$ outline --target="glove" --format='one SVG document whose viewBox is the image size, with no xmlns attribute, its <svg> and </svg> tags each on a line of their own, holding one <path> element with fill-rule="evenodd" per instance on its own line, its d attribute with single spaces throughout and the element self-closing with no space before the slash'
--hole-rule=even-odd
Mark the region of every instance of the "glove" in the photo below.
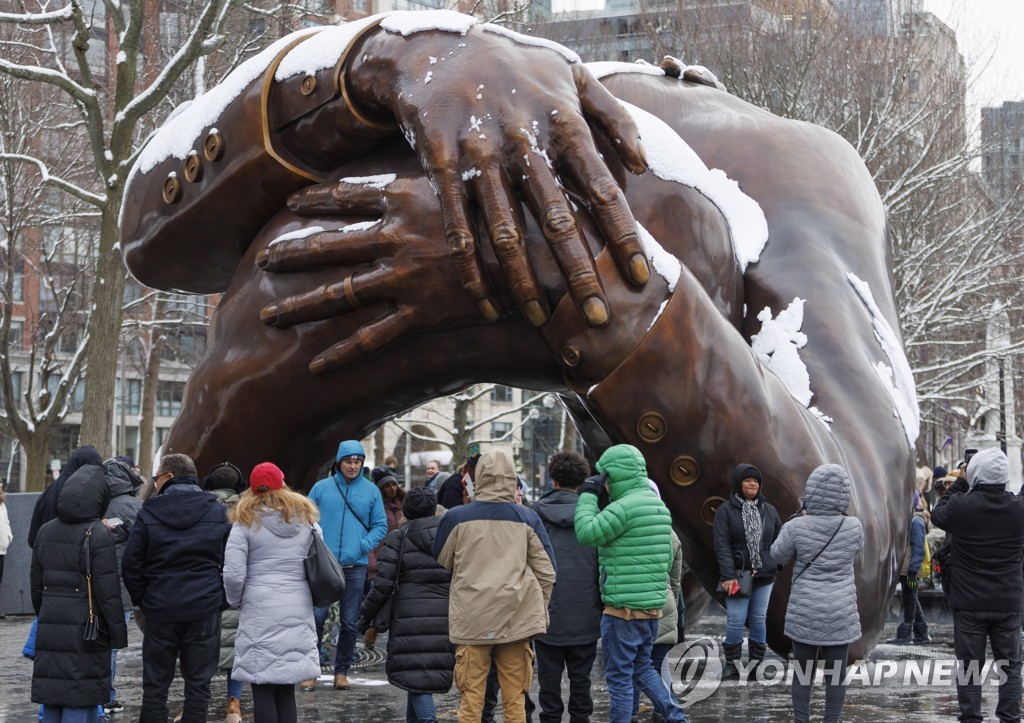
<svg viewBox="0 0 1024 723">
<path fill-rule="evenodd" d="M 919 581 L 917 577 L 908 575 L 905 584 L 907 589 L 912 591 L 917 589 Z"/>
<path fill-rule="evenodd" d="M 357 622 L 355 627 L 357 632 L 362 635 L 369 629 L 371 625 L 370 621 L 364 618 L 360 617 Z"/>
<path fill-rule="evenodd" d="M 579 489 L 579 495 L 587 493 L 599 496 L 604 489 L 607 478 L 607 472 L 596 476 L 586 478 L 584 482 Z"/>
</svg>

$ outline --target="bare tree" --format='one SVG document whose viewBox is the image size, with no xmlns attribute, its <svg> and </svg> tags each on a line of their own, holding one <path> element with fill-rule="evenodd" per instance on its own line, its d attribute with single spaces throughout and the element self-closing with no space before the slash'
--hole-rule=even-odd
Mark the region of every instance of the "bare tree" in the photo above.
<svg viewBox="0 0 1024 723">
<path fill-rule="evenodd" d="M 0 73 L 25 98 L 68 110 L 60 133 L 54 133 L 31 118 L 23 117 L 21 131 L 36 140 L 36 147 L 17 150 L 5 149 L 0 157 L 8 164 L 21 164 L 34 171 L 40 184 L 92 209 L 95 240 L 93 256 L 81 266 L 91 281 L 86 326 L 80 355 L 88 365 L 81 442 L 94 444 L 104 454 L 111 453 L 116 374 L 123 312 L 122 299 L 126 276 L 120 256 L 118 226 L 124 181 L 147 132 L 178 102 L 204 90 L 208 76 L 215 79 L 264 42 L 263 34 L 284 32 L 279 17 L 300 18 L 295 6 L 279 5 L 268 8 L 244 7 L 232 14 L 236 0 L 193 0 L 174 4 L 127 0 L 75 0 L 55 11 L 43 0 L 14 4 L 3 1 L 0 14 Z M 70 155 L 76 162 L 54 164 L 56 145 L 67 142 L 76 151 Z"/>
</svg>

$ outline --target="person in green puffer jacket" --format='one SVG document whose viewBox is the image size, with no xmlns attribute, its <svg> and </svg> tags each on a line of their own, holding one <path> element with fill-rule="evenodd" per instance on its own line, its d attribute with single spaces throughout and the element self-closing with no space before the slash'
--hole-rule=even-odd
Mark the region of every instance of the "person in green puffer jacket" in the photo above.
<svg viewBox="0 0 1024 723">
<path fill-rule="evenodd" d="M 601 597 L 605 606 L 601 624 L 602 650 L 610 699 L 610 723 L 628 723 L 632 712 L 634 680 L 653 703 L 657 712 L 669 723 L 688 721 L 682 709 L 674 704 L 669 692 L 651 665 L 651 651 L 658 634 L 658 624 L 665 601 L 673 555 L 671 514 L 658 496 L 649 488 L 645 461 L 639 450 L 630 445 L 617 445 L 608 449 L 597 462 L 597 469 L 606 480 L 610 503 L 600 511 L 597 498 L 601 491 L 601 477 L 582 484 L 574 520 L 575 533 L 580 543 L 598 549 Z"/>
</svg>

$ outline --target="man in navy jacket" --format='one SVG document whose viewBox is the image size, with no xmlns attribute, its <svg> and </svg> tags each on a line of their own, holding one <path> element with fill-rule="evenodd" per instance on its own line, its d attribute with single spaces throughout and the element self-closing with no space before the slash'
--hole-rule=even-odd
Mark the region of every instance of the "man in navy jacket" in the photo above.
<svg viewBox="0 0 1024 723">
<path fill-rule="evenodd" d="M 213 494 L 202 491 L 192 459 L 179 453 L 164 457 L 154 478 L 157 494 L 143 504 L 127 541 L 122 566 L 123 582 L 133 602 L 145 615 L 143 650 L 143 699 L 139 722 L 168 721 L 167 693 L 174 676 L 176 658 L 180 658 L 184 689 L 183 723 L 205 722 L 211 697 L 210 681 L 217 668 L 220 639 L 220 614 L 224 599 L 221 574 L 226 543 L 230 528 L 224 508 Z"/>
</svg>

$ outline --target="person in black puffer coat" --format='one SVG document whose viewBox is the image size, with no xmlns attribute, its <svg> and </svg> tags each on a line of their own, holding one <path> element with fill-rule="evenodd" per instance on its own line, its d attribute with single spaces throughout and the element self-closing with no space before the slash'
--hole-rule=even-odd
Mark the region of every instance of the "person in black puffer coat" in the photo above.
<svg viewBox="0 0 1024 723">
<path fill-rule="evenodd" d="M 387 602 L 391 600 L 391 618 L 387 652 L 386 673 L 391 684 L 408 692 L 407 720 L 428 723 L 436 721 L 432 693 L 447 693 L 452 686 L 455 652 L 448 635 L 448 602 L 451 573 L 437 563 L 431 551 L 440 518 L 435 516 L 437 501 L 433 490 L 420 486 L 409 491 L 403 503 L 403 513 L 407 521 L 402 527 L 387 536 L 379 558 L 373 586 L 362 604 L 357 629 L 362 634 Z"/>
<path fill-rule="evenodd" d="M 782 525 L 777 510 L 764 499 L 762 474 L 752 464 L 739 464 L 732 473 L 733 495 L 718 507 L 714 518 L 713 535 L 717 559 L 720 569 L 720 587 L 725 592 L 727 617 L 725 640 L 723 646 L 726 662 L 723 672 L 723 680 L 737 679 L 740 675 L 736 664 L 741 660 L 744 626 L 749 623 L 748 651 L 750 663 L 756 666 L 763 660 L 766 650 L 766 613 L 777 570 L 771 551 L 772 544 L 778 536 Z M 753 575 L 752 591 L 748 599 L 729 592 L 744 571 L 751 571 Z"/>
<path fill-rule="evenodd" d="M 102 465 L 88 465 L 80 468 L 65 481 L 57 501 L 57 518 L 41 526 L 34 541 L 30 578 L 32 603 L 38 619 L 31 693 L 31 701 L 46 706 L 46 715 L 58 721 L 69 713 L 95 717 L 98 706 L 108 702 L 111 682 L 111 648 L 127 647 L 127 630 L 122 603 L 114 542 L 107 528 L 99 521 L 109 501 L 109 490 Z M 89 614 L 89 595 L 83 551 L 87 532 L 90 540 L 91 592 L 93 613 L 100 617 L 109 637 L 102 646 L 87 644 L 83 638 Z"/>
<path fill-rule="evenodd" d="M 97 450 L 92 445 L 85 445 L 73 451 L 58 477 L 37 499 L 34 506 L 28 533 L 28 544 L 30 548 L 34 547 L 36 537 L 42 525 L 58 517 L 57 508 L 59 496 L 67 480 L 80 468 L 86 465 L 102 465 L 103 461 Z"/>
</svg>

